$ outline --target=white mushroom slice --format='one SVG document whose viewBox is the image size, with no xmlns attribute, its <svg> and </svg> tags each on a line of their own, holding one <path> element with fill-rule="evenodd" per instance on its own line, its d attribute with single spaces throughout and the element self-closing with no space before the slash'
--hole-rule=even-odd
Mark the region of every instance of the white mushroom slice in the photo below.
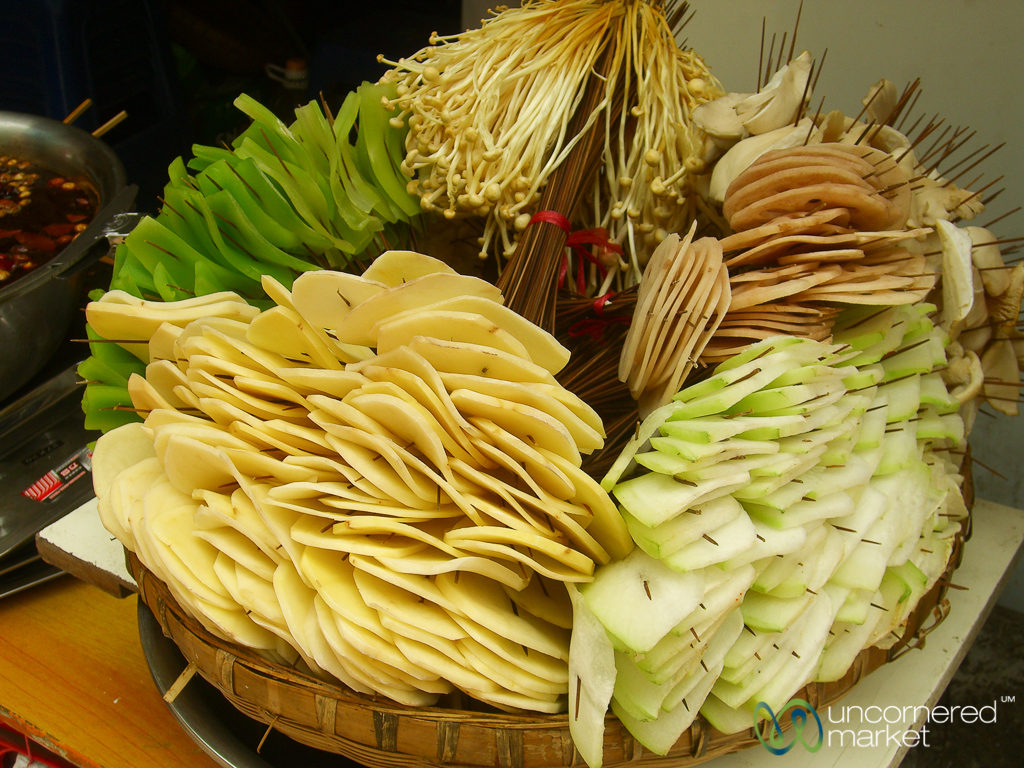
<svg viewBox="0 0 1024 768">
<path fill-rule="evenodd" d="M 742 140 L 734 146 L 719 159 L 712 172 L 709 193 L 712 200 L 721 204 L 725 200 L 726 191 L 735 178 L 766 152 L 779 149 L 801 146 L 813 141 L 808 138 L 817 132 L 814 123 L 808 118 L 804 118 L 796 126 L 787 125 L 765 133 Z"/>
<path fill-rule="evenodd" d="M 694 123 L 714 140 L 716 145 L 724 149 L 728 148 L 749 134 L 736 110 L 736 105 L 752 95 L 745 93 L 728 93 L 717 99 L 699 105 L 692 111 L 692 119 Z"/>
<path fill-rule="evenodd" d="M 1006 291 L 1010 283 L 1010 269 L 1006 268 L 998 245 L 996 236 L 988 230 L 981 227 L 970 226 L 965 228 L 973 244 L 972 253 L 972 260 L 975 267 L 979 270 L 986 295 L 997 296 Z"/>
<path fill-rule="evenodd" d="M 974 296 L 972 250 L 973 244 L 969 234 L 948 221 L 938 220 L 936 227 L 942 249 L 942 295 L 943 301 L 941 323 L 954 341 L 961 330 L 962 322 L 970 312 L 973 305 Z"/>
<path fill-rule="evenodd" d="M 812 62 L 812 55 L 805 50 L 795 59 L 776 72 L 765 87 L 737 103 L 734 109 L 744 126 L 751 134 L 758 135 L 793 124 L 809 96 L 808 84 Z"/>
<path fill-rule="evenodd" d="M 870 88 L 862 103 L 869 119 L 878 125 L 883 125 L 892 118 L 893 112 L 897 105 L 899 96 L 895 84 L 883 77 Z"/>
<path fill-rule="evenodd" d="M 1009 416 L 1017 416 L 1019 411 L 1018 402 L 1020 395 L 1020 371 L 1012 344 L 1009 340 L 996 340 L 990 344 L 981 357 L 981 364 L 984 374 L 983 395 L 992 407 Z"/>
</svg>

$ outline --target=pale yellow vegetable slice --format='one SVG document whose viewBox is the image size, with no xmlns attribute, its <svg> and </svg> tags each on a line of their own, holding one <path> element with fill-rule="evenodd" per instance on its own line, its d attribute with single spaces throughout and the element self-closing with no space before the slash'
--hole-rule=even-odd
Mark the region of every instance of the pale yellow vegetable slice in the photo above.
<svg viewBox="0 0 1024 768">
<path fill-rule="evenodd" d="M 462 572 L 457 582 L 453 573 L 443 573 L 436 576 L 435 582 L 442 593 L 473 621 L 512 642 L 564 661 L 568 658 L 568 632 L 532 616 L 517 616 L 511 602 L 497 582 L 474 573 Z"/>
<path fill-rule="evenodd" d="M 514 589 L 522 588 L 528 582 L 528 575 L 517 565 L 507 566 L 491 558 L 467 555 L 459 558 L 452 558 L 429 549 L 403 558 L 379 557 L 375 559 L 386 567 L 401 572 L 418 575 L 454 577 L 457 572 L 462 578 L 471 575 L 496 583 L 504 584 Z"/>
<path fill-rule="evenodd" d="M 434 583 L 433 579 L 424 575 L 402 572 L 388 568 L 373 558 L 368 558 L 356 555 L 348 558 L 348 562 L 357 569 L 367 572 L 381 580 L 412 593 L 420 599 L 436 604 L 450 614 L 455 614 L 459 612 L 455 605 L 444 596 Z"/>
<path fill-rule="evenodd" d="M 428 684 L 439 680 L 438 674 L 411 661 L 401 652 L 394 641 L 394 636 L 386 630 L 388 637 L 384 639 L 372 632 L 366 630 L 348 619 L 344 613 L 335 612 L 335 621 L 341 636 L 357 651 L 375 662 L 385 673 L 412 687 L 437 693 L 449 692 L 450 687 L 446 685 L 437 686 Z"/>
<path fill-rule="evenodd" d="M 289 632 L 296 641 L 296 650 L 300 651 L 307 663 L 316 668 L 309 641 L 306 635 L 306 619 L 313 606 L 313 599 L 316 592 L 303 581 L 292 562 L 284 562 L 278 565 L 273 577 L 273 587 L 278 599 Z"/>
<path fill-rule="evenodd" d="M 465 665 L 457 662 L 449 656 L 426 644 L 400 635 L 395 635 L 396 646 L 402 651 L 403 655 L 421 668 L 430 669 L 436 674 L 450 681 L 463 690 L 469 688 L 497 692 L 498 688 L 497 684 Z"/>
<path fill-rule="evenodd" d="M 171 490 L 170 484 L 162 484 L 151 489 L 143 500 L 144 529 L 148 536 L 147 540 L 153 553 L 161 560 L 166 572 L 170 574 L 191 594 L 227 610 L 233 609 L 235 604 L 213 571 L 213 562 L 218 551 L 208 543 L 193 536 L 192 516 L 196 505 L 189 499 L 185 504 L 179 504 L 180 496 Z"/>
<path fill-rule="evenodd" d="M 120 343 L 119 345 L 131 352 L 144 362 L 149 363 L 148 340 L 164 322 L 183 327 L 200 318 L 216 316 L 247 321 L 259 314 L 259 310 L 249 305 L 238 296 L 232 299 L 184 306 L 177 302 L 144 301 L 139 305 L 118 304 L 111 302 L 90 302 L 86 308 L 86 321 L 103 338 L 118 340 L 137 340 L 143 343 Z"/>
<path fill-rule="evenodd" d="M 109 505 L 108 511 L 111 522 L 117 525 L 108 526 L 109 531 L 117 537 L 125 546 L 134 551 L 138 551 L 130 518 L 130 514 L 136 501 L 140 503 L 147 490 L 160 479 L 167 480 L 162 466 L 155 455 L 140 460 L 117 473 L 110 482 L 106 495 Z"/>
<path fill-rule="evenodd" d="M 284 483 L 297 482 L 314 482 L 320 479 L 319 473 L 295 464 L 288 464 L 264 453 L 253 450 L 240 450 L 229 448 L 222 448 L 224 453 L 229 462 L 241 472 L 252 477 L 271 478 L 278 482 Z"/>
<path fill-rule="evenodd" d="M 578 472 L 572 475 L 576 484 L 576 494 L 575 503 L 583 507 L 593 516 L 591 521 L 587 526 L 587 531 L 608 553 L 612 559 L 621 559 L 632 551 L 634 544 L 622 517 L 618 512 L 614 502 L 598 483 L 584 473 Z M 565 460 L 555 454 L 550 454 L 549 457 L 556 465 Z M 561 465 L 567 473 L 571 472 L 569 462 Z"/>
<path fill-rule="evenodd" d="M 475 295 L 501 303 L 502 299 L 501 293 L 494 285 L 476 277 L 456 274 L 435 273 L 422 276 L 386 289 L 368 298 L 353 308 L 336 327 L 337 337 L 342 342 L 375 347 L 377 341 L 372 332 L 373 327 L 386 318 L 402 312 L 456 296 Z"/>
<path fill-rule="evenodd" d="M 276 647 L 276 636 L 254 622 L 242 611 L 236 572 L 236 562 L 222 552 L 214 560 L 214 569 L 218 577 L 238 605 L 236 609 L 231 611 L 219 610 L 210 611 L 211 606 L 204 606 L 204 613 L 223 633 L 222 637 L 242 645 L 259 649 L 268 649 Z"/>
<path fill-rule="evenodd" d="M 380 439 L 349 427 L 331 427 L 327 438 L 336 452 L 345 462 L 361 473 L 366 480 L 378 488 L 388 497 L 403 505 L 421 509 L 447 502 L 439 496 L 439 486 L 432 483 L 418 471 L 411 470 L 392 448 Z"/>
<path fill-rule="evenodd" d="M 186 362 L 198 357 L 197 366 L 209 369 L 214 373 L 221 373 L 216 368 L 216 360 L 227 369 L 222 372 L 228 375 L 233 375 L 239 370 L 247 371 L 250 376 L 263 375 L 273 378 L 276 368 L 297 365 L 279 356 L 253 346 L 243 338 L 239 339 L 232 335 L 223 333 L 213 327 L 203 324 L 194 324 L 185 329 L 176 342 L 175 347 L 176 360 Z M 195 333 L 188 332 L 195 329 Z"/>
<path fill-rule="evenodd" d="M 577 466 L 581 464 L 581 456 L 576 444 L 568 430 L 562 423 L 540 410 L 524 404 L 503 400 L 481 393 L 465 389 L 458 389 L 451 393 L 452 401 L 463 415 L 485 417 L 520 439 L 535 447 L 542 448 L 561 456 Z"/>
<path fill-rule="evenodd" d="M 518 474 L 522 472 L 525 479 L 540 486 L 553 495 L 562 499 L 568 499 L 574 494 L 574 484 L 553 463 L 537 450 L 506 430 L 502 429 L 488 419 L 473 416 L 470 421 L 481 430 L 491 441 L 490 446 L 483 444 L 478 447 L 498 463 Z M 505 456 L 505 461 L 489 451 L 492 447 Z"/>
<path fill-rule="evenodd" d="M 572 437 L 581 453 L 588 454 L 604 445 L 604 430 L 599 416 L 580 399 L 560 386 L 505 381 L 476 375 L 445 373 L 440 376 L 449 391 L 466 389 L 488 395 L 497 399 L 519 403 L 544 412 L 562 424 Z"/>
<path fill-rule="evenodd" d="M 407 346 L 415 336 L 423 336 L 489 347 L 526 360 L 532 360 L 529 350 L 514 336 L 492 321 L 479 314 L 449 310 L 428 309 L 424 308 L 408 312 L 399 317 L 389 318 L 377 325 L 376 348 L 380 354 L 400 346 Z"/>
<path fill-rule="evenodd" d="M 394 537 L 402 537 L 421 542 L 453 557 L 464 555 L 458 548 L 449 544 L 446 539 L 446 534 L 454 527 L 451 519 L 441 518 L 405 520 L 394 517 L 385 517 L 374 515 L 352 515 L 347 519 L 334 525 L 333 531 L 336 535 L 353 534 L 384 536 L 389 542 Z"/>
<path fill-rule="evenodd" d="M 401 348 L 378 358 L 382 365 L 369 365 L 360 370 L 375 383 L 382 383 L 397 387 L 425 408 L 440 427 L 438 434 L 447 452 L 456 457 L 483 467 L 492 466 L 491 462 L 476 449 L 471 439 L 473 429 L 454 406 L 437 373 L 422 358 L 406 348 Z M 426 369 L 424 378 L 417 374 L 397 367 L 387 367 L 383 364 L 384 358 L 392 359 L 399 354 L 414 359 Z"/>
<path fill-rule="evenodd" d="M 251 448 L 246 442 L 234 436 L 219 424 L 165 409 L 160 409 L 150 414 L 145 423 L 147 428 L 151 430 L 153 443 L 158 456 L 162 456 L 163 444 L 173 435 L 186 436 L 206 443 L 212 446 L 242 449 Z"/>
<path fill-rule="evenodd" d="M 442 473 L 448 472 L 448 455 L 442 438 L 443 430 L 429 412 L 414 400 L 400 397 L 388 391 L 380 392 L 363 388 L 346 399 L 347 403 L 378 423 L 384 425 L 401 443 L 413 446 Z"/>
<path fill-rule="evenodd" d="M 565 652 L 554 655 L 538 651 L 519 642 L 508 634 L 497 618 L 498 629 L 494 630 L 468 617 L 456 615 L 454 619 L 467 633 L 470 637 L 486 647 L 502 658 L 533 675 L 557 684 L 568 684 L 568 672 L 567 663 L 564 657 L 568 655 L 569 631 L 559 630 L 559 640 L 564 636 Z"/>
<path fill-rule="evenodd" d="M 344 510 L 348 504 L 353 504 L 352 511 L 365 511 L 374 510 L 374 514 L 385 514 L 413 519 L 427 519 L 446 516 L 436 509 L 427 508 L 423 509 L 396 505 L 391 501 L 385 500 L 366 492 L 355 483 L 344 481 L 321 481 L 287 483 L 270 489 L 269 498 L 276 502 L 302 502 L 312 515 L 318 507 L 323 507 L 325 515 L 332 516 L 340 510 Z"/>
<path fill-rule="evenodd" d="M 557 384 L 550 372 L 535 363 L 483 346 L 457 342 L 451 342 L 425 337 L 415 337 L 408 346 L 411 350 L 419 354 L 438 372 L 469 374 L 502 380 L 529 383 Z"/>
<path fill-rule="evenodd" d="M 471 548 L 476 543 L 489 543 L 503 545 L 510 548 L 523 547 L 529 551 L 531 558 L 540 552 L 564 566 L 567 573 L 588 577 L 593 574 L 594 564 L 591 559 L 569 546 L 564 538 L 544 535 L 536 532 L 517 531 L 498 526 L 467 526 L 450 529 L 445 535 L 445 540 L 456 547 Z M 510 554 L 506 556 L 518 560 L 520 559 Z M 551 578 L 560 577 L 546 574 Z"/>
<path fill-rule="evenodd" d="M 514 591 L 504 587 L 506 594 L 519 608 L 547 622 L 564 629 L 572 629 L 572 605 L 564 583 L 535 575 L 523 590 Z"/>
<path fill-rule="evenodd" d="M 229 527 L 246 537 L 276 564 L 283 559 L 278 543 L 271 532 L 259 516 L 248 497 L 239 489 L 235 488 L 229 495 L 215 491 L 197 491 L 192 495 L 203 504 L 196 511 L 196 528 L 207 529 L 216 524 Z"/>
<path fill-rule="evenodd" d="M 503 658 L 472 638 L 468 637 L 459 641 L 458 646 L 474 669 L 495 682 L 508 691 L 544 702 L 553 702 L 566 695 L 568 686 L 564 683 L 556 683 L 531 673 Z"/>
<path fill-rule="evenodd" d="M 150 362 L 165 360 L 174 362 L 175 358 L 174 345 L 183 329 L 171 323 L 164 322 L 159 325 L 150 337 L 148 343 L 148 353 Z"/>
<path fill-rule="evenodd" d="M 299 564 L 299 569 L 324 601 L 335 613 L 345 613 L 349 619 L 365 629 L 376 634 L 382 639 L 390 639 L 390 633 L 381 625 L 377 612 L 366 605 L 358 589 L 354 576 L 354 568 L 348 558 L 338 552 L 310 547 L 304 551 Z"/>
<path fill-rule="evenodd" d="M 169 360 L 151 361 L 146 367 L 145 376 L 147 381 L 171 407 L 178 408 L 187 407 L 174 393 L 174 388 L 178 386 L 187 386 L 188 382 L 184 374 L 176 364 Z"/>
<path fill-rule="evenodd" d="M 262 421 L 246 419 L 244 423 L 251 428 L 249 432 L 249 442 L 257 441 L 253 444 L 259 447 L 272 446 L 286 454 L 284 458 L 298 459 L 313 456 L 333 455 L 333 451 L 322 430 L 312 425 L 311 421 L 299 423 L 277 419 Z M 335 470 L 328 474 L 338 474 Z"/>
<path fill-rule="evenodd" d="M 266 400 L 284 403 L 294 403 L 308 410 L 308 404 L 304 397 L 297 390 L 281 381 L 271 381 L 264 377 L 252 377 L 240 375 L 234 377 L 234 386 L 241 392 Z"/>
<path fill-rule="evenodd" d="M 290 633 L 283 635 L 277 630 L 286 628 L 286 623 L 280 601 L 272 580 L 265 579 L 236 562 L 235 570 L 241 604 L 244 608 L 257 614 L 278 629 L 271 629 L 285 640 L 291 641 Z"/>
<path fill-rule="evenodd" d="M 324 636 L 346 670 L 359 684 L 408 706 L 430 706 L 437 701 L 437 695 L 428 693 L 403 684 L 395 678 L 383 672 L 379 665 L 358 651 L 342 637 L 335 620 L 336 614 L 321 600 L 315 599 L 314 604 Z"/>
<path fill-rule="evenodd" d="M 142 376 L 133 372 L 129 378 L 127 388 L 128 393 L 134 408 L 145 416 L 157 409 L 177 410 L 159 391 Z M 193 404 L 187 399 L 187 393 L 178 392 L 176 387 L 172 392 L 179 402 L 183 402 L 187 405 L 181 410 L 188 410 Z"/>
<path fill-rule="evenodd" d="M 417 278 L 432 274 L 442 274 L 455 275 L 459 273 L 443 261 L 417 252 L 404 250 L 390 250 L 382 253 L 367 267 L 362 276 L 364 280 L 375 281 L 389 287 L 393 287 Z"/>
<path fill-rule="evenodd" d="M 299 517 L 299 513 L 270 504 L 263 503 L 269 498 L 270 484 L 257 481 L 236 469 L 234 473 L 235 481 L 258 515 L 277 542 L 275 549 L 293 562 L 298 562 L 305 547 L 294 540 L 290 534 L 291 528 Z M 246 503 L 239 498 L 239 506 Z"/>
<path fill-rule="evenodd" d="M 310 363 L 320 368 L 339 370 L 343 368 L 343 362 L 327 343 L 326 336 L 318 336 L 310 325 L 296 312 L 285 307 L 277 306 L 261 313 L 251 321 L 246 338 L 252 344 L 265 350 L 279 354 L 287 359 Z"/>
<path fill-rule="evenodd" d="M 304 405 L 287 401 L 279 402 L 254 396 L 239 389 L 232 383 L 199 369 L 189 368 L 186 374 L 190 389 L 200 398 L 218 398 L 262 420 L 277 419 L 304 419 L 307 410 Z"/>
<path fill-rule="evenodd" d="M 277 375 L 291 386 L 306 390 L 304 395 L 322 394 L 337 398 L 341 398 L 364 383 L 365 379 L 360 373 L 352 370 L 333 370 L 314 368 L 294 368 L 280 368 L 276 370 Z"/>
<path fill-rule="evenodd" d="M 306 619 L 305 633 L 313 657 L 319 666 L 354 691 L 367 695 L 373 694 L 374 690 L 370 687 L 365 685 L 350 674 L 345 665 L 328 642 L 319 619 L 319 610 L 330 611 L 323 608 L 318 609 L 317 602 L 324 603 L 318 594 L 313 597 L 313 607 Z"/>
<path fill-rule="evenodd" d="M 195 345 L 183 345 L 190 353 L 182 366 L 184 371 L 190 368 L 202 370 L 215 377 L 233 380 L 239 377 L 271 383 L 280 383 L 280 379 L 274 375 L 266 373 L 257 366 L 243 365 L 233 360 L 218 357 L 198 351 L 193 351 Z"/>
<path fill-rule="evenodd" d="M 97 439 L 92 458 L 92 479 L 94 491 L 99 498 L 107 497 L 112 482 L 119 473 L 145 459 L 156 456 L 152 434 L 141 423 L 133 422 L 121 426 L 102 435 Z"/>
<path fill-rule="evenodd" d="M 503 472 L 484 472 L 464 463 L 454 460 L 452 469 L 476 486 L 476 491 L 465 494 L 476 508 L 493 520 L 511 528 L 529 530 L 548 528 L 547 521 L 548 512 L 544 509 L 536 509 L 540 506 L 537 497 L 515 487 L 516 476 Z M 496 498 L 489 498 L 485 495 L 492 492 Z M 531 512 L 527 506 L 533 507 L 536 511 Z M 479 518 L 475 523 L 484 524 Z"/>
<path fill-rule="evenodd" d="M 360 554 L 366 556 L 400 558 L 417 555 L 429 546 L 421 541 L 383 536 L 353 534 L 346 531 L 339 533 L 333 532 L 337 522 L 331 520 L 325 524 L 323 519 L 300 514 L 291 528 L 290 535 L 299 544 L 341 552 Z"/>
<path fill-rule="evenodd" d="M 543 553 L 531 550 L 525 553 L 514 546 L 487 541 L 464 540 L 459 542 L 460 546 L 468 554 L 494 558 L 499 561 L 518 564 L 528 575 L 538 574 L 564 582 L 586 582 L 591 580 L 591 574 L 583 573 L 568 567 L 562 562 Z"/>
<path fill-rule="evenodd" d="M 566 710 L 566 703 L 564 699 L 559 699 L 555 701 L 544 701 L 510 691 L 502 690 L 495 692 L 482 691 L 468 687 L 464 689 L 466 693 L 499 709 L 512 713 L 520 713 L 524 710 L 535 711 L 546 714 L 557 714 Z"/>
<path fill-rule="evenodd" d="M 220 448 L 181 434 L 172 434 L 167 439 L 162 448 L 161 460 L 167 475 L 173 485 L 182 493 L 191 494 L 194 489 L 201 488 L 215 490 L 230 484 L 234 481 L 231 462 Z"/>
<path fill-rule="evenodd" d="M 292 304 L 298 313 L 312 323 L 323 329 L 336 329 L 351 309 L 389 287 L 383 283 L 368 277 L 327 270 L 306 272 L 298 276 L 293 283 L 291 295 Z"/>
<path fill-rule="evenodd" d="M 420 313 L 433 311 L 471 313 L 485 318 L 518 340 L 528 352 L 530 360 L 545 368 L 554 374 L 561 370 L 568 361 L 570 352 L 550 334 L 506 306 L 478 296 L 458 296 L 393 316 L 388 322 L 408 319 Z M 449 338 L 445 333 L 436 338 Z"/>
<path fill-rule="evenodd" d="M 382 625 L 392 633 L 394 637 L 408 639 L 427 646 L 446 656 L 458 665 L 465 667 L 467 663 L 463 655 L 454 641 L 435 634 L 417 625 L 410 624 L 379 610 L 379 615 Z M 455 629 L 465 637 L 465 633 L 455 624 Z M 434 669 L 440 674 L 439 669 Z"/>
<path fill-rule="evenodd" d="M 242 365 L 256 366 L 258 371 L 276 377 L 276 371 L 286 368 L 310 366 L 310 362 L 299 359 L 292 355 L 280 354 L 249 341 L 250 324 L 245 329 L 245 335 L 240 338 L 233 334 L 237 333 L 237 329 L 222 329 L 216 325 L 205 325 L 203 329 L 203 338 L 221 342 L 220 353 L 230 356 Z M 343 368 L 340 362 L 334 368 Z"/>
<path fill-rule="evenodd" d="M 222 557 L 228 558 L 233 562 L 237 562 L 262 578 L 272 580 L 278 564 L 263 552 L 253 541 L 236 530 L 226 526 L 208 530 L 196 530 L 194 535 L 208 543 L 219 551 L 218 560 Z M 226 588 L 230 586 L 221 578 Z M 199 516 L 199 509 L 195 514 Z"/>
<path fill-rule="evenodd" d="M 423 599 L 410 591 L 383 580 L 367 571 L 355 568 L 353 572 L 354 581 L 365 604 L 378 612 L 420 629 L 426 632 L 449 641 L 456 641 L 466 636 L 465 632 L 451 617 L 448 613 L 435 603 Z"/>
</svg>

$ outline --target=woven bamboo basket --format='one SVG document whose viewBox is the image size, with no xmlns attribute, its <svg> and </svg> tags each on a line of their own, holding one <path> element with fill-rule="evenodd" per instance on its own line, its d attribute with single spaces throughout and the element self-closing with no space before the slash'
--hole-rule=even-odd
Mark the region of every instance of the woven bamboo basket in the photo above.
<svg viewBox="0 0 1024 768">
<path fill-rule="evenodd" d="M 454 768 L 551 768 L 584 764 L 570 738 L 568 715 L 511 714 L 495 711 L 408 707 L 380 698 L 367 697 L 267 660 L 245 648 L 228 644 L 210 634 L 178 605 L 164 584 L 142 565 L 133 553 L 126 552 L 128 566 L 138 585 L 140 597 L 152 611 L 164 632 L 179 648 L 191 668 L 219 690 L 235 708 L 300 743 L 349 758 L 369 768 L 418 768 L 422 766 L 450 766 Z M 902 639 L 889 649 L 869 648 L 862 651 L 843 679 L 830 683 L 811 683 L 795 695 L 817 708 L 832 704 L 854 688 L 863 677 L 915 648 L 923 648 L 926 636 L 950 613 L 947 593 L 971 532 L 970 514 L 956 537 L 946 571 L 914 610 Z M 721 734 L 699 716 L 665 757 L 646 751 L 613 715 L 608 714 L 604 740 L 604 765 L 608 768 L 627 765 L 654 768 L 690 766 L 759 744 L 754 728 L 735 734 Z M 962 492 L 969 511 L 974 503 L 969 451 L 964 459 Z"/>
</svg>

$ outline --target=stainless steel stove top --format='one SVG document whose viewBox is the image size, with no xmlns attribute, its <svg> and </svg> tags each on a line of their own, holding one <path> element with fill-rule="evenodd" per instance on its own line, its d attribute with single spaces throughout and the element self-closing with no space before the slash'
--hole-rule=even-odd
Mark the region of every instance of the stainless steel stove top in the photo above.
<svg viewBox="0 0 1024 768">
<path fill-rule="evenodd" d="M 61 571 L 42 562 L 35 551 L 34 538 L 36 533 L 73 510 L 92 497 L 91 454 L 88 445 L 100 435 L 84 429 L 77 361 L 0 410 L 0 562 L 0 598 L 59 575 Z"/>
</svg>

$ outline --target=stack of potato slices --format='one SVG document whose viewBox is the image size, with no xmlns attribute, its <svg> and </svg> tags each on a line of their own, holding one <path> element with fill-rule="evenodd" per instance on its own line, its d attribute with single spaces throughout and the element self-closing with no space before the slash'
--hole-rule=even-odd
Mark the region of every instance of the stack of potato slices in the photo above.
<svg viewBox="0 0 1024 768">
<path fill-rule="evenodd" d="M 350 688 L 413 705 L 427 705 L 456 688 L 497 707 L 552 712 L 564 709 L 571 610 L 564 583 L 589 581 L 596 566 L 627 554 L 633 543 L 609 496 L 580 468 L 581 456 L 602 446 L 604 432 L 597 414 L 553 379 L 569 355 L 553 338 L 503 306 L 497 288 L 418 254 L 390 251 L 359 277 L 335 272 L 307 272 L 288 291 L 268 278 L 264 285 L 276 306 L 256 315 L 194 318 L 171 303 L 119 304 L 110 292 L 87 310 L 114 325 L 150 325 L 148 344 L 125 343 L 146 360 L 146 377 L 134 376 L 128 389 L 146 420 L 109 432 L 95 446 L 96 488 L 104 523 L 211 633 L 348 684 Z"/>
</svg>

